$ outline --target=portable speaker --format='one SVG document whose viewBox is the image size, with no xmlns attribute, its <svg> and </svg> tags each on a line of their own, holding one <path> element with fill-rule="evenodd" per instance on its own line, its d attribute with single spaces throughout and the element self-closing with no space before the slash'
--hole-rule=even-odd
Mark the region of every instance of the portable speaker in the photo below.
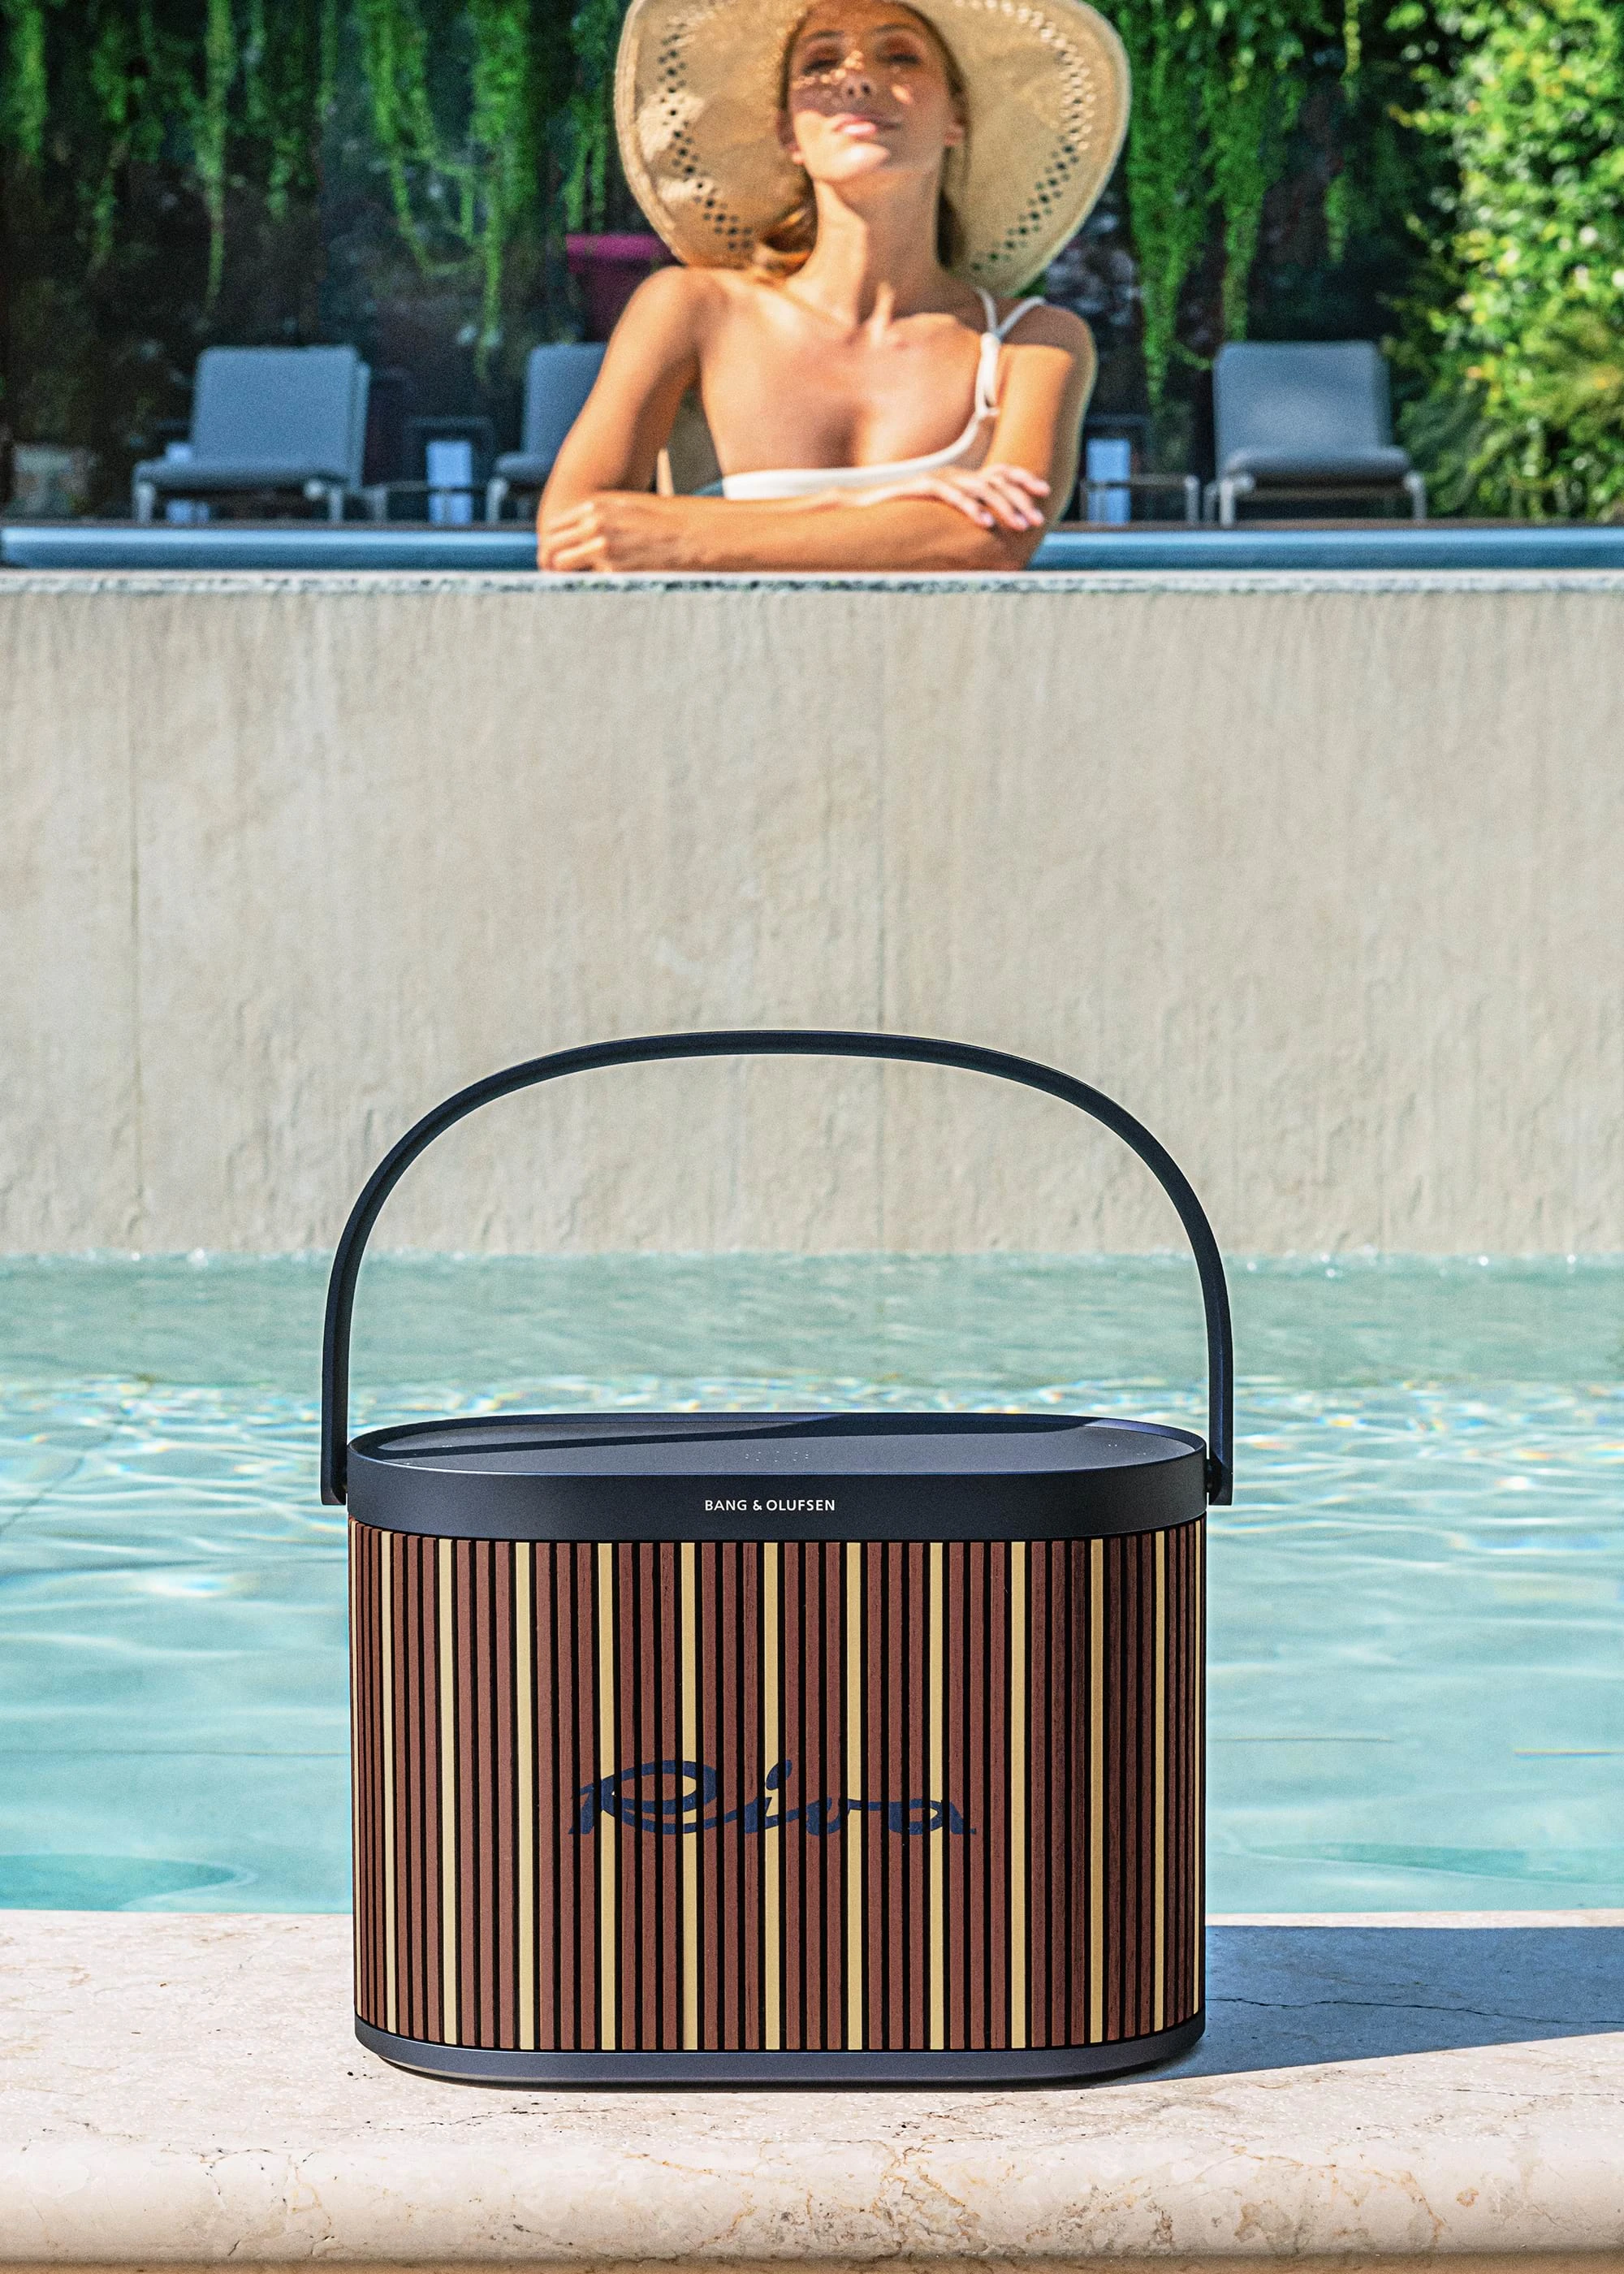
<svg viewBox="0 0 1624 2274">
<path fill-rule="evenodd" d="M 1223 1267 L 1197 1196 L 1158 1141 L 1101 1092 L 1030 1060 L 962 1044 L 900 1036 L 771 1030 L 648 1037 L 560 1052 L 497 1073 L 436 1107 L 380 1163 L 342 1232 L 329 1286 L 324 1349 L 322 1499 L 350 1510 L 357 2035 L 366 2046 L 427 2074 L 491 2082 L 1075 2080 L 1170 2058 L 1203 2029 L 1205 1508 L 1231 1498 L 1232 1345 Z M 1164 1425 L 1049 1413 L 597 1413 L 456 1419 L 372 1430 L 347 1444 L 349 1345 L 356 1282 L 368 1235 L 394 1184 L 429 1143 L 476 1107 L 525 1087 L 594 1068 L 739 1053 L 896 1059 L 962 1068 L 1047 1091 L 1105 1124 L 1157 1175 L 1192 1243 L 1206 1310 L 1211 1442 Z"/>
</svg>

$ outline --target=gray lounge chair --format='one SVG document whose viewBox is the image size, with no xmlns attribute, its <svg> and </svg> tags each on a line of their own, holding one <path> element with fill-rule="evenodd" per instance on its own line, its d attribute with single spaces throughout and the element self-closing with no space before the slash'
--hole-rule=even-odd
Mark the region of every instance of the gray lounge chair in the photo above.
<svg viewBox="0 0 1624 2274">
<path fill-rule="evenodd" d="M 133 471 L 133 510 L 137 522 L 151 522 L 159 496 L 199 498 L 261 492 L 295 492 L 314 504 L 325 501 L 330 521 L 342 520 L 346 500 L 360 491 L 370 371 L 351 346 L 299 349 L 208 349 L 200 355 L 195 377 L 189 457 L 142 462 Z"/>
<path fill-rule="evenodd" d="M 1416 520 L 1426 519 L 1425 484 L 1404 450 L 1393 442 L 1388 373 L 1374 343 L 1351 341 L 1328 343 L 1232 343 L 1221 349 L 1213 372 L 1218 478 L 1206 488 L 1207 516 L 1232 526 L 1242 499 L 1350 499 L 1402 493 Z"/>
<path fill-rule="evenodd" d="M 499 456 L 486 487 L 486 521 L 500 521 L 506 499 L 514 491 L 538 493 L 544 488 L 561 446 L 596 381 L 605 350 L 602 343 L 557 343 L 534 348 L 527 362 L 521 450 Z"/>
</svg>

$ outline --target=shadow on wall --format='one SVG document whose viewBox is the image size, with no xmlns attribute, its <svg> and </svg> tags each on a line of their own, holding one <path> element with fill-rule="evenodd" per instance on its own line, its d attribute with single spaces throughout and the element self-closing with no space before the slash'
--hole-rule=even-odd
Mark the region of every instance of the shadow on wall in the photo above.
<svg viewBox="0 0 1624 2274">
<path fill-rule="evenodd" d="M 1208 1931 L 1207 2032 L 1191 2055 L 1157 2070 L 1155 2074 L 1230 2074 L 1322 2063 L 1559 2039 L 1624 2030 L 1624 1926 L 1412 1927 L 1215 1926 Z"/>
</svg>

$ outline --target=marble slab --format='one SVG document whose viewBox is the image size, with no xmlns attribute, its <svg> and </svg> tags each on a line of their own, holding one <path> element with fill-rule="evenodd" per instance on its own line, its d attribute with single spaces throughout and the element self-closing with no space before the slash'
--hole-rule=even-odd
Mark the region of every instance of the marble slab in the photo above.
<svg viewBox="0 0 1624 2274">
<path fill-rule="evenodd" d="M 0 1913 L 0 2258 L 19 2265 L 154 2265 L 179 2261 L 464 2263 L 862 2263 L 898 2257 L 1015 2263 L 1333 2256 L 1350 2264 L 1460 2254 L 1474 2259 L 1624 2253 L 1624 1913 L 1217 1923 L 1211 1931 L 1209 2031 L 1184 2062 L 1116 2083 L 1068 2090 L 885 2091 L 500 2090 L 437 2083 L 398 2072 L 361 2050 L 351 2035 L 348 1920 L 341 1917 Z"/>
</svg>

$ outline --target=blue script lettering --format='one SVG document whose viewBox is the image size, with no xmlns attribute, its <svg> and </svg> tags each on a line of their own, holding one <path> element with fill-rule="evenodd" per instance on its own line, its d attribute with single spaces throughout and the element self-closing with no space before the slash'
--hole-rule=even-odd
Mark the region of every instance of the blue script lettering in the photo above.
<svg viewBox="0 0 1624 2274">
<path fill-rule="evenodd" d="M 882 1816 L 888 1832 L 914 1837 L 940 1830 L 957 1836 L 975 1836 L 951 1801 L 923 1796 L 891 1802 L 833 1796 L 818 1796 L 799 1804 L 787 1803 L 784 1788 L 794 1772 L 793 1761 L 783 1761 L 766 1771 L 763 1792 L 733 1809 L 719 1809 L 719 1775 L 709 1764 L 686 1759 L 663 1759 L 619 1770 L 581 1788 L 575 1834 L 590 1834 L 605 1818 L 631 1830 L 674 1836 L 715 1830 L 736 1821 L 746 1834 L 763 1833 L 800 1821 L 809 1836 L 825 1837 L 843 1832 L 849 1817 Z"/>
</svg>

